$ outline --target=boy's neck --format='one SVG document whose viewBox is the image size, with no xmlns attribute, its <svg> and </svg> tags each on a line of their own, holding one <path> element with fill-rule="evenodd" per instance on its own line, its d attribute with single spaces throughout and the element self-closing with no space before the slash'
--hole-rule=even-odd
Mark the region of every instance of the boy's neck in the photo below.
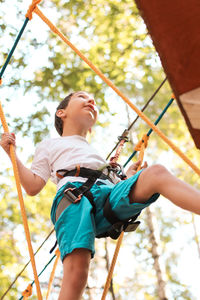
<svg viewBox="0 0 200 300">
<path fill-rule="evenodd" d="M 64 126 L 63 131 L 62 137 L 67 136 L 79 135 L 85 138 L 86 138 L 88 130 L 81 128 Z"/>
</svg>

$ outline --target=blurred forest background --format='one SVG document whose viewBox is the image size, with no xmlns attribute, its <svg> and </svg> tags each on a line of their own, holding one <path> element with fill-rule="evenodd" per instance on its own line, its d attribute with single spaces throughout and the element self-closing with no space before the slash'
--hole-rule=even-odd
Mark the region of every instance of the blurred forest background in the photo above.
<svg viewBox="0 0 200 300">
<path fill-rule="evenodd" d="M 58 103 L 72 90 L 83 90 L 94 94 L 100 110 L 99 121 L 88 139 L 101 155 L 106 157 L 117 141 L 117 138 L 136 116 L 110 88 L 66 45 L 55 36 L 35 14 L 29 24 L 5 74 L 1 88 L 1 100 L 4 107 L 11 132 L 15 132 L 17 139 L 17 153 L 25 165 L 30 166 L 34 153 L 35 145 L 44 138 L 57 136 L 53 126 L 54 111 Z M 139 108 L 141 109 L 165 77 L 157 54 L 133 0 L 92 0 L 88 1 L 72 0 L 46 0 L 41 3 L 41 9 L 80 50 Z M 136 232 L 125 235 L 107 299 L 124 300 L 183 300 L 199 299 L 200 291 L 198 280 L 200 273 L 200 255 L 198 241 L 199 233 L 196 229 L 199 225 L 199 218 L 176 207 L 160 196 L 160 199 L 140 216 L 141 224 Z M 11 165 L 6 155 L 1 148 L 0 188 L 0 298 L 29 258 Z M 50 181 L 43 191 L 34 198 L 24 195 L 25 202 L 34 250 L 38 247 L 53 227 L 50 220 L 50 210 L 55 188 Z M 24 0 L 0 0 L 0 61 L 2 65 L 24 20 L 29 3 Z M 156 163 L 164 164 L 174 175 L 200 189 L 198 176 L 168 148 L 154 132 L 150 139 L 145 158 L 149 165 Z M 195 164 L 200 165 L 199 151 L 195 147 L 176 102 L 174 102 L 158 126 Z M 109 239 L 96 240 L 96 255 L 92 262 L 87 286 L 83 299 L 100 299 L 103 289 L 105 280 L 116 242 Z M 171 97 L 171 90 L 167 82 L 145 111 L 146 115 L 154 122 Z M 126 145 L 119 162 L 124 163 L 133 150 L 133 146 L 149 128 L 142 120 L 138 120 L 130 134 L 130 142 Z M 4 299 L 18 299 L 25 288 L 34 279 L 29 266 Z M 51 257 L 49 251 L 56 238 L 52 236 L 36 256 L 38 273 Z M 60 262 L 55 278 L 50 299 L 57 299 L 62 276 L 62 267 Z M 52 265 L 49 266 L 40 279 L 43 295 L 45 296 Z M 31 299 L 36 299 L 35 287 Z"/>
</svg>

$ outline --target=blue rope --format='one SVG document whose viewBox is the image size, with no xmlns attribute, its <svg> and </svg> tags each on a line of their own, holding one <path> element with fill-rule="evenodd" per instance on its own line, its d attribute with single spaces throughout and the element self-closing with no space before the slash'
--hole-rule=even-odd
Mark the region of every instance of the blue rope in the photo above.
<svg viewBox="0 0 200 300">
<path fill-rule="evenodd" d="M 49 261 L 38 275 L 39 278 L 43 272 L 44 272 L 47 267 L 53 260 L 56 256 L 55 254 Z M 32 287 L 35 282 L 35 280 L 33 280 L 31 284 Z M 23 299 L 23 296 L 22 296 L 18 299 L 21 300 Z"/>
<path fill-rule="evenodd" d="M 9 53 L 5 62 L 1 70 L 0 75 L 0 79 L 2 79 L 2 77 L 6 69 L 7 65 L 8 65 L 13 54 L 20 39 L 22 35 L 29 20 L 30 19 L 26 18 L 22 27 L 14 43 L 12 48 Z"/>
<path fill-rule="evenodd" d="M 166 106 L 163 110 L 162 112 L 157 119 L 154 124 L 155 125 L 157 125 L 162 118 L 164 114 L 165 114 L 167 110 L 174 100 L 174 98 L 173 99 L 172 97 Z M 137 152 L 135 149 L 134 151 L 128 159 L 123 166 L 123 167 L 127 167 L 126 166 L 131 160 L 135 155 Z M 147 134 L 147 136 L 150 136 L 151 132 L 152 134 L 153 129 L 150 129 Z"/>
</svg>

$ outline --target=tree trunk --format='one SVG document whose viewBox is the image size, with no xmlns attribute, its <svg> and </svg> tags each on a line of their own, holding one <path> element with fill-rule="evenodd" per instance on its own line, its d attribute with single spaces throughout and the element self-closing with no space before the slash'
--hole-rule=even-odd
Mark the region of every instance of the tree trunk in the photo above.
<svg viewBox="0 0 200 300">
<path fill-rule="evenodd" d="M 93 300 L 93 297 L 91 289 L 87 284 L 86 291 L 88 296 L 88 300 Z"/>
<path fill-rule="evenodd" d="M 159 252 L 158 251 L 158 244 L 156 239 L 153 221 L 153 216 L 151 211 L 150 208 L 146 208 L 147 219 L 147 223 L 149 228 L 150 233 L 149 238 L 151 245 L 151 250 L 152 256 L 154 260 L 154 267 L 156 272 L 158 287 L 158 296 L 160 300 L 167 300 L 165 288 L 166 288 L 166 284 L 164 280 L 163 279 L 163 275 L 161 269 L 159 260 L 160 256 Z"/>
<path fill-rule="evenodd" d="M 198 235 L 196 226 L 195 221 L 194 214 L 192 214 L 192 220 L 194 231 L 194 238 L 196 243 L 199 256 L 200 259 L 200 247 Z"/>
<path fill-rule="evenodd" d="M 136 143 L 137 145 L 138 139 L 137 135 L 133 128 L 132 127 L 129 131 L 129 136 L 130 142 L 132 145 L 133 147 Z M 126 109 L 128 122 L 128 126 L 126 127 L 130 126 L 131 122 L 131 120 L 129 111 L 129 107 L 127 104 L 125 105 Z"/>
</svg>

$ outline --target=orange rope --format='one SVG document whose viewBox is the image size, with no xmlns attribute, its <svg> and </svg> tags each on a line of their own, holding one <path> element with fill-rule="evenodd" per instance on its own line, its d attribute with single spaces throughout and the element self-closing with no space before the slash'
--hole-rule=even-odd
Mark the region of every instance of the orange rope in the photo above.
<svg viewBox="0 0 200 300">
<path fill-rule="evenodd" d="M 55 252 L 56 256 L 56 260 L 55 260 L 53 268 L 51 273 L 49 282 L 48 287 L 47 295 L 46 296 L 46 300 L 47 300 L 50 294 L 51 289 L 53 281 L 55 274 L 56 268 L 58 264 L 60 256 L 60 252 L 58 248 Z"/>
<path fill-rule="evenodd" d="M 26 290 L 22 292 L 23 298 L 24 299 L 28 299 L 28 296 L 29 298 L 32 294 L 32 286 L 33 285 L 29 284 L 26 289 Z"/>
<path fill-rule="evenodd" d="M 141 168 L 142 163 L 144 156 L 144 152 L 148 144 L 149 136 L 146 135 L 148 134 L 144 134 L 142 138 L 138 143 L 138 144 L 135 145 L 134 150 L 136 151 L 140 151 L 139 154 L 139 160 L 141 160 L 140 166 L 139 166 L 137 170 L 138 172 Z"/>
<path fill-rule="evenodd" d="M 117 243 L 113 257 L 111 264 L 106 281 L 104 289 L 101 300 L 105 300 L 109 289 L 113 274 L 114 269 L 117 259 L 122 242 L 124 234 L 124 232 L 122 232 L 119 237 Z M 138 151 L 142 152 L 140 165 L 138 166 L 137 171 L 138 172 L 141 168 L 141 167 L 143 160 L 144 155 L 144 151 L 147 146 L 149 137 L 145 134 L 142 139 L 143 140 L 139 141 L 135 148 L 137 147 Z"/>
<path fill-rule="evenodd" d="M 28 18 L 30 21 L 32 18 L 32 14 L 35 9 L 36 9 L 37 5 L 38 4 L 43 0 L 33 0 L 30 6 L 29 5 L 29 9 L 27 11 L 26 16 L 25 14 L 26 18 Z"/>
<path fill-rule="evenodd" d="M 39 300 L 43 300 L 42 299 L 38 277 L 36 267 L 33 250 L 32 248 L 30 234 L 27 219 L 24 203 L 23 198 L 22 192 L 19 175 L 16 158 L 15 153 L 14 147 L 11 143 L 10 150 L 10 154 L 13 167 L 16 184 L 17 188 L 20 205 L 22 216 L 24 227 L 26 237 L 28 246 L 29 253 L 30 257 L 36 285 L 38 298 Z M 0 117 L 4 131 L 8 133 L 9 131 L 8 127 L 3 110 L 2 106 L 0 101 Z"/>
<path fill-rule="evenodd" d="M 105 300 L 107 293 L 109 289 L 112 278 L 113 273 L 114 269 L 117 259 L 121 245 L 123 239 L 124 233 L 125 232 L 122 232 L 119 237 L 117 243 L 113 257 L 110 268 L 108 273 L 107 278 L 104 289 L 101 300 Z"/>
<path fill-rule="evenodd" d="M 189 160 L 183 152 L 171 141 L 151 122 L 149 118 L 134 105 L 107 77 L 97 68 L 70 42 L 51 22 L 40 10 L 39 10 L 37 6 L 34 11 L 49 27 L 52 31 L 56 34 L 69 46 L 82 58 L 95 73 L 123 99 L 139 116 L 140 117 L 153 129 L 168 145 L 170 147 L 199 175 L 200 175 L 200 169 Z"/>
</svg>

